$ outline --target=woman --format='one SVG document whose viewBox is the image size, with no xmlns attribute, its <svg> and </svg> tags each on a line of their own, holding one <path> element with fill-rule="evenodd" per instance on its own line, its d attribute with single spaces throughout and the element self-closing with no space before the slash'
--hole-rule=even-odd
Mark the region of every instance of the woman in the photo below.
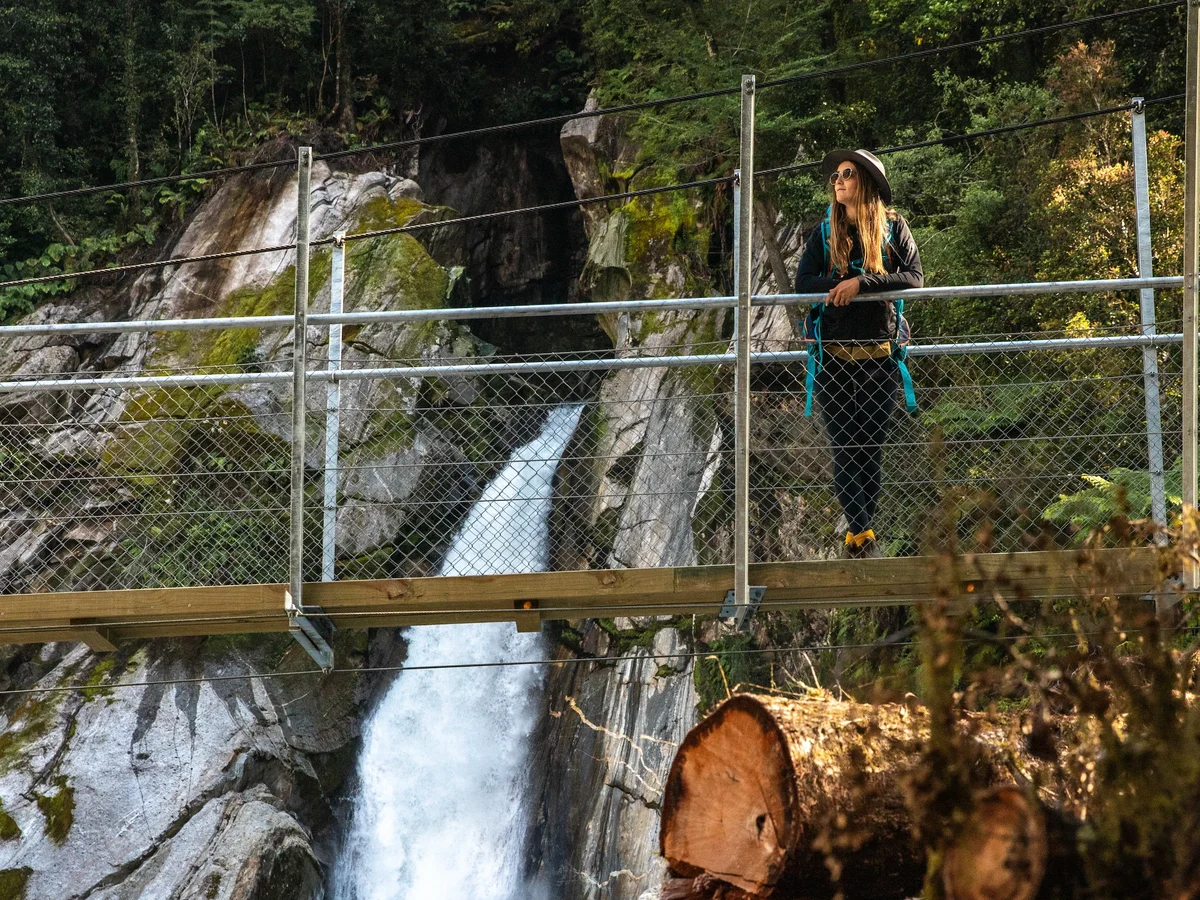
<svg viewBox="0 0 1200 900">
<path fill-rule="evenodd" d="M 810 342 L 810 374 L 832 448 L 834 488 L 847 520 L 846 553 L 853 559 L 880 555 L 872 524 L 881 490 L 882 455 L 902 369 L 910 411 L 916 407 L 903 365 L 902 303 L 864 299 L 860 294 L 923 286 L 923 273 L 919 254 L 906 221 L 888 206 L 893 198 L 883 162 L 865 150 L 836 150 L 826 155 L 822 167 L 830 182 L 831 202 L 826 220 L 809 235 L 796 278 L 796 293 L 826 293 L 825 302 L 813 306 L 806 321 L 806 336 Z"/>
</svg>

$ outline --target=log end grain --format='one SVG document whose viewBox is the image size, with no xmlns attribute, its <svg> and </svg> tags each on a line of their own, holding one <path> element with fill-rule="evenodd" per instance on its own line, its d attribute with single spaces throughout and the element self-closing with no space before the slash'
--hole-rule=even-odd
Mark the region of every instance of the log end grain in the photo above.
<svg viewBox="0 0 1200 900">
<path fill-rule="evenodd" d="M 794 769 L 785 736 L 770 713 L 755 698 L 740 694 L 728 701 L 687 736 L 675 756 L 664 793 L 660 851 L 675 874 L 688 878 L 712 874 L 752 895 L 763 894 L 778 879 L 799 833 Z"/>
<path fill-rule="evenodd" d="M 946 851 L 943 870 L 943 879 L 947 900 L 1031 900 L 1037 894 L 1045 873 L 1048 847 L 1045 815 L 1040 806 L 1015 787 L 1006 786 L 993 789 L 980 797 L 957 839 Z"/>
</svg>

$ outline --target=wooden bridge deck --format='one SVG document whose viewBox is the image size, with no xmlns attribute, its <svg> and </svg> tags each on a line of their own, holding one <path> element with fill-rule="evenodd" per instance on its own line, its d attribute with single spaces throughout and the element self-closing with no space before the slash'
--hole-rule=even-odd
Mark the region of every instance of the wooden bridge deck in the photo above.
<svg viewBox="0 0 1200 900">
<path fill-rule="evenodd" d="M 345 581 L 305 584 L 304 603 L 321 607 L 338 628 L 511 621 L 523 630 L 535 630 L 547 620 L 663 614 L 716 614 L 733 583 L 733 566 L 578 571 L 526 574 Z M 997 590 L 1007 597 L 1028 598 L 1082 594 L 1131 595 L 1152 592 L 1169 574 L 1171 555 L 1148 547 L 1089 552 L 1063 551 L 968 555 L 949 560 L 928 557 L 790 562 L 751 565 L 750 584 L 766 586 L 764 609 L 855 607 L 918 603 L 935 598 L 940 591 L 985 597 Z M 98 650 L 111 650 L 121 639 L 288 630 L 283 584 L 2 595 L 0 599 L 0 644 L 81 640 Z"/>
</svg>

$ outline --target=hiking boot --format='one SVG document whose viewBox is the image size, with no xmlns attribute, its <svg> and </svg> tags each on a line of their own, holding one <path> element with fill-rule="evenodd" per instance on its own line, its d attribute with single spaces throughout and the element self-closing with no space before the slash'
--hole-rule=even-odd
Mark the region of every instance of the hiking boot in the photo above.
<svg viewBox="0 0 1200 900">
<path fill-rule="evenodd" d="M 869 529 L 856 534 L 847 533 L 845 546 L 846 558 L 853 559 L 878 558 L 882 557 L 873 530 Z"/>
<path fill-rule="evenodd" d="M 845 542 L 842 551 L 843 558 L 850 559 L 862 558 L 859 553 L 860 547 L 855 541 L 855 534 L 847 529 L 845 537 Z"/>
</svg>

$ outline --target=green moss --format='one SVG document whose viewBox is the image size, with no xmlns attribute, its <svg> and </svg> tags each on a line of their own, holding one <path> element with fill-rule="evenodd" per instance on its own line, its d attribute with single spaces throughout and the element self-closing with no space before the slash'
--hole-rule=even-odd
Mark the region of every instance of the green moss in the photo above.
<svg viewBox="0 0 1200 900">
<path fill-rule="evenodd" d="M 450 284 L 449 273 L 438 264 L 418 241 L 408 233 L 352 242 L 347 252 L 346 267 L 349 275 L 345 303 L 345 309 L 435 309 L 443 306 Z"/>
<path fill-rule="evenodd" d="M 661 621 L 655 620 L 644 627 L 628 629 L 618 629 L 613 619 L 598 619 L 597 623 L 609 636 L 615 652 L 620 653 L 626 653 L 634 649 L 652 649 L 656 634 L 665 628 L 678 628 L 683 620 L 680 616 Z"/>
<path fill-rule="evenodd" d="M 211 387 L 175 387 L 146 390 L 133 395 L 123 411 L 120 422 L 125 423 L 139 423 L 162 419 L 183 418 L 192 418 L 204 411 L 221 392 L 221 388 Z"/>
<path fill-rule="evenodd" d="M 369 418 L 365 432 L 369 437 L 344 456 L 344 464 L 352 466 L 367 461 L 377 460 L 388 453 L 401 452 L 412 447 L 416 433 L 411 415 L 403 410 L 393 409 L 374 410 Z"/>
<path fill-rule="evenodd" d="M 738 633 L 719 638 L 705 648 L 712 654 L 699 657 L 694 668 L 694 682 L 698 697 L 698 709 L 702 714 L 727 698 L 727 690 L 733 692 L 751 685 L 767 686 L 770 679 L 769 663 L 763 655 L 744 651 L 758 649 L 752 635 Z"/>
<path fill-rule="evenodd" d="M 0 900 L 24 900 L 28 881 L 33 873 L 33 869 L 26 867 L 0 870 Z"/>
<path fill-rule="evenodd" d="M 45 833 L 55 844 L 61 844 L 66 840 L 73 822 L 75 803 L 75 791 L 68 785 L 66 776 L 55 776 L 51 783 L 57 789 L 55 794 L 36 794 L 36 802 L 45 820 Z"/>
<path fill-rule="evenodd" d="M 107 697 L 112 695 L 112 689 L 98 686 L 113 672 L 117 662 L 116 658 L 110 656 L 97 663 L 84 682 L 84 688 L 81 693 L 86 702 L 101 696 Z"/>
<path fill-rule="evenodd" d="M 15 839 L 21 837 L 22 832 L 19 826 L 9 813 L 4 809 L 2 803 L 0 803 L 0 840 L 6 841 Z"/>
<path fill-rule="evenodd" d="M 686 194 L 666 193 L 632 201 L 621 208 L 627 217 L 626 258 L 635 284 L 649 284 L 652 264 L 670 258 L 684 263 L 685 295 L 696 296 L 701 285 L 692 274 L 692 270 L 704 271 L 711 231 L 699 223 L 697 207 Z M 667 296 L 650 283 L 650 293 L 655 296 Z"/>
<path fill-rule="evenodd" d="M 151 473 L 168 471 L 174 468 L 192 432 L 194 422 L 221 392 L 218 387 L 153 389 L 135 394 L 122 413 L 120 425 L 105 446 L 101 461 L 104 468 L 124 472 Z"/>
<path fill-rule="evenodd" d="M 412 198 L 400 198 L 392 200 L 384 196 L 374 199 L 361 206 L 358 211 L 356 232 L 372 231 L 405 226 L 422 211 L 431 208 Z"/>
<path fill-rule="evenodd" d="M 10 718 L 8 727 L 0 736 L 0 774 L 6 774 L 24 763 L 27 749 L 51 731 L 54 724 L 59 700 L 52 696 L 30 695 Z"/>
<path fill-rule="evenodd" d="M 257 349 L 263 330 L 255 328 L 233 328 L 221 331 L 203 332 L 173 332 L 165 336 L 159 346 L 176 364 L 204 365 L 235 372 L 253 370 L 258 362 Z M 292 312 L 295 308 L 296 272 L 293 264 L 264 287 L 242 287 L 227 294 L 212 313 L 217 317 L 234 317 L 280 315 Z M 312 253 L 309 265 L 309 304 L 332 276 L 332 252 L 325 250 Z"/>
<path fill-rule="evenodd" d="M 208 900 L 212 900 L 218 896 L 222 877 L 220 872 L 213 872 L 208 876 L 205 892 L 205 896 Z"/>
<path fill-rule="evenodd" d="M 291 646 L 293 640 L 287 632 L 279 633 L 244 633 L 209 635 L 204 640 L 205 650 L 217 659 L 234 656 L 250 656 L 275 661 Z"/>
</svg>

